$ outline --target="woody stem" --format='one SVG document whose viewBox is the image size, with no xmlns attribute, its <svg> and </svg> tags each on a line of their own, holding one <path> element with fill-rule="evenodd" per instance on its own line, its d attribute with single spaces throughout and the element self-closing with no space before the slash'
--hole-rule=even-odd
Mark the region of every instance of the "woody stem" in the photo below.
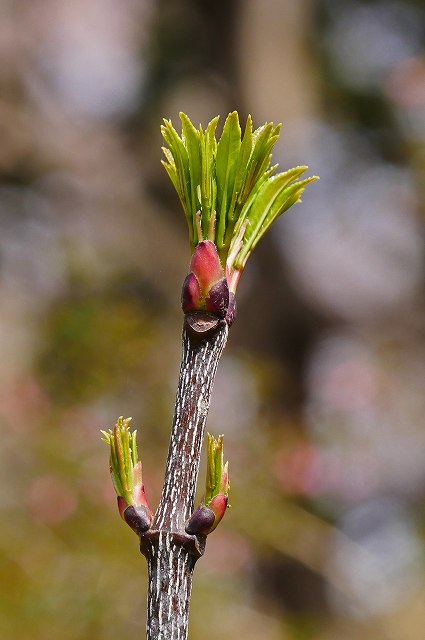
<svg viewBox="0 0 425 640">
<path fill-rule="evenodd" d="M 195 330 L 184 320 L 182 359 L 164 483 L 160 503 L 150 530 L 141 536 L 141 549 L 148 559 L 149 575 L 147 640 L 185 640 L 187 636 L 190 596 L 194 565 L 205 549 L 205 536 L 186 534 L 185 525 L 193 510 L 202 444 L 213 384 L 219 361 L 227 340 L 228 326 L 224 321 L 217 321 L 211 330 L 204 332 Z"/>
</svg>

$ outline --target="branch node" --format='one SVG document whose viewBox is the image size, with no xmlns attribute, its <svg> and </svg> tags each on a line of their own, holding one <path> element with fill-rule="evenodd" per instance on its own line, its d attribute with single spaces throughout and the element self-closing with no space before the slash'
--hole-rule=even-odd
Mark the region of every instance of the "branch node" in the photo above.
<svg viewBox="0 0 425 640">
<path fill-rule="evenodd" d="M 171 542 L 178 546 L 180 546 L 185 550 L 187 554 L 192 555 L 196 562 L 204 554 L 206 543 L 206 536 L 201 534 L 193 535 L 183 532 L 171 532 L 165 532 L 171 534 Z M 149 529 L 148 531 L 140 533 L 140 551 L 148 560 L 151 549 L 157 545 L 160 533 L 164 534 L 164 529 Z"/>
</svg>

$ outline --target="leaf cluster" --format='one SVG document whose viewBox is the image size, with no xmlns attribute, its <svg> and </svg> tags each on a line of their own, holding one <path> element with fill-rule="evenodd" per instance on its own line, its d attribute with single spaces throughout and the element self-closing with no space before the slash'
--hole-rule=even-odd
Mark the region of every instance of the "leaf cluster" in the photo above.
<svg viewBox="0 0 425 640">
<path fill-rule="evenodd" d="M 130 432 L 129 424 L 132 418 L 125 419 L 121 416 L 117 421 L 113 430 L 101 431 L 104 437 L 101 439 L 110 445 L 110 471 L 114 487 L 117 495 L 123 497 L 129 505 L 133 502 L 132 496 L 136 478 L 141 465 L 138 462 L 138 457 L 136 437 L 137 431 Z"/>
<path fill-rule="evenodd" d="M 215 242 L 223 267 L 230 252 L 233 257 L 234 269 L 243 269 L 249 255 L 276 218 L 298 201 L 306 185 L 317 177 L 298 180 L 308 167 L 299 166 L 283 173 L 275 174 L 278 165 L 271 166 L 272 149 L 279 137 L 281 125 L 266 124 L 253 131 L 251 116 L 248 116 L 243 135 L 241 131 L 238 114 L 235 110 L 227 116 L 220 139 L 216 140 L 217 117 L 210 122 L 205 130 L 200 126 L 196 129 L 186 114 L 180 113 L 182 132 L 180 137 L 170 120 L 165 120 L 161 130 L 167 147 L 163 147 L 166 160 L 162 161 L 183 205 L 189 228 L 189 236 L 192 252 L 201 239 L 209 239 Z"/>
</svg>

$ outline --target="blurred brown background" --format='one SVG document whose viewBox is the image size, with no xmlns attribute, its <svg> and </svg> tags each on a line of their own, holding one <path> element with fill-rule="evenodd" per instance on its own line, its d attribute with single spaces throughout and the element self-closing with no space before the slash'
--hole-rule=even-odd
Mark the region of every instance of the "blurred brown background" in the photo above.
<svg viewBox="0 0 425 640">
<path fill-rule="evenodd" d="M 144 637 L 146 568 L 134 535 L 118 518 L 99 429 L 111 426 L 119 414 L 132 415 L 139 437 L 148 494 L 156 506 L 162 482 L 180 357 L 180 290 L 189 259 L 184 215 L 161 164 L 160 120 L 184 110 L 197 123 L 238 108 L 242 118 L 251 113 L 257 126 L 268 120 L 285 123 L 275 157 L 283 169 L 305 162 L 322 180 L 308 188 L 303 202 L 278 222 L 250 261 L 238 292 L 239 314 L 218 372 L 208 430 L 224 434 L 231 472 L 231 510 L 208 542 L 206 557 L 197 566 L 191 613 L 191 639 L 334 640 L 423 640 L 425 621 L 425 397 L 424 320 L 425 104 L 425 8 L 422 0 L 226 0 L 120 0 L 3 0 L 0 5 L 0 434 L 0 585 L 0 638 L 7 640 L 105 640 Z"/>
</svg>

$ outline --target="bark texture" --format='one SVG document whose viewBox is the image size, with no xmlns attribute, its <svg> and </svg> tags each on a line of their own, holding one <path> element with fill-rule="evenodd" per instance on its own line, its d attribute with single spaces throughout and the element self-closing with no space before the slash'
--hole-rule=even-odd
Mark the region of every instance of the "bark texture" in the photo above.
<svg viewBox="0 0 425 640">
<path fill-rule="evenodd" d="M 164 483 L 161 499 L 151 529 L 141 536 L 141 549 L 148 561 L 149 581 L 147 620 L 147 640 L 187 640 L 189 608 L 193 571 L 196 561 L 203 553 L 205 546 L 205 537 L 186 534 L 185 525 L 193 510 L 202 444 L 213 384 L 219 361 L 227 340 L 228 328 L 226 322 L 221 321 L 210 331 L 198 334 L 184 321 L 182 359 Z"/>
<path fill-rule="evenodd" d="M 148 552 L 149 582 L 147 620 L 147 640 L 183 640 L 187 638 L 190 597 L 191 593 L 193 569 L 197 558 L 180 543 L 175 542 L 171 533 L 162 530 L 158 535 L 158 540 L 153 543 Z"/>
</svg>

